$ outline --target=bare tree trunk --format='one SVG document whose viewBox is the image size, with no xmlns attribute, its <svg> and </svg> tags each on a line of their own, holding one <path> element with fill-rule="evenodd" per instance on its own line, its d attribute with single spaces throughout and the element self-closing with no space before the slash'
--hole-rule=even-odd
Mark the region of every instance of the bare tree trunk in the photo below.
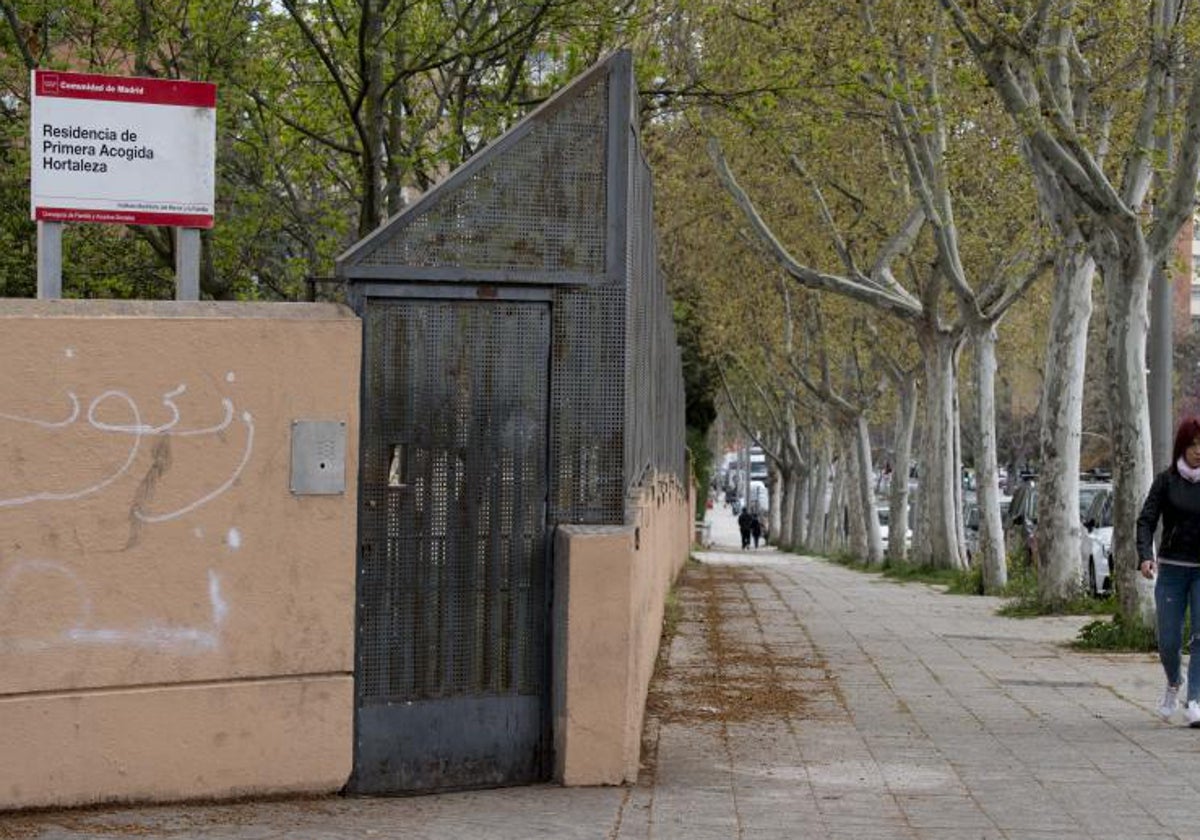
<svg viewBox="0 0 1200 840">
<path fill-rule="evenodd" d="M 1042 399 L 1036 533 L 1038 601 L 1047 606 L 1060 606 L 1078 594 L 1081 585 L 1080 566 L 1079 472 L 1082 423 L 1082 404 L 1088 325 L 1091 314 L 1091 289 L 1094 273 L 1094 260 L 1085 250 L 1078 230 L 1070 232 L 1056 261 L 1050 325 Z"/>
<path fill-rule="evenodd" d="M 829 510 L 828 497 L 830 493 L 831 449 L 829 442 L 824 440 L 820 446 L 816 478 L 812 485 L 812 497 L 809 508 L 810 516 L 804 541 L 809 548 L 821 551 L 828 550 L 828 520 Z"/>
<path fill-rule="evenodd" d="M 362 6 L 362 24 L 363 36 L 360 42 L 360 62 L 364 71 L 363 123 L 362 128 L 362 151 L 360 163 L 361 212 L 359 222 L 359 235 L 364 236 L 373 231 L 384 219 L 383 211 L 384 179 L 385 96 L 382 79 L 382 47 L 383 24 L 379 0 L 365 0 Z"/>
<path fill-rule="evenodd" d="M 778 528 L 773 524 L 771 542 L 781 548 L 790 548 L 793 541 L 793 519 L 792 515 L 795 505 L 795 497 L 800 487 L 800 476 L 798 471 L 793 470 L 786 473 L 780 483 L 780 494 L 777 501 L 774 497 L 771 501 L 773 513 L 778 515 Z"/>
<path fill-rule="evenodd" d="M 888 559 L 893 562 L 903 562 L 908 554 L 904 539 L 896 539 L 893 535 L 897 533 L 904 535 L 908 529 L 910 500 L 908 479 L 911 465 L 912 445 L 918 407 L 916 383 L 912 377 L 896 379 L 899 399 L 896 418 L 894 462 L 889 493 L 889 523 L 889 534 Z"/>
<path fill-rule="evenodd" d="M 883 564 L 883 553 L 880 527 L 874 501 L 873 474 L 870 433 L 868 422 L 865 414 L 858 414 L 854 420 L 854 441 L 856 448 L 856 459 L 858 494 L 861 500 L 866 553 L 862 555 L 869 566 L 878 566 Z M 899 537 L 903 542 L 903 529 Z"/>
<path fill-rule="evenodd" d="M 811 514 L 810 502 L 811 498 L 810 486 L 813 478 L 811 471 L 806 471 L 801 477 L 795 480 L 795 490 L 789 495 L 792 503 L 788 518 L 791 524 L 791 538 L 787 546 L 790 551 L 801 551 L 807 548 L 802 538 L 805 531 L 805 526 Z"/>
<path fill-rule="evenodd" d="M 782 514 L 785 506 L 790 504 L 788 489 L 789 479 L 794 470 L 791 466 L 785 467 L 773 466 L 770 470 L 768 475 L 769 493 L 769 509 L 768 513 L 769 531 L 772 541 L 778 544 L 783 535 L 785 518 Z"/>
<path fill-rule="evenodd" d="M 852 555 L 862 561 L 869 561 L 869 545 L 866 527 L 866 513 L 861 488 L 861 479 L 859 457 L 855 428 L 849 428 L 842 431 L 842 449 L 844 456 L 843 484 L 845 491 L 848 549 Z"/>
<path fill-rule="evenodd" d="M 1007 567 L 1002 522 L 1000 514 L 995 413 L 996 327 L 995 323 L 980 323 L 973 331 L 974 352 L 976 363 L 977 413 L 975 419 L 979 448 L 976 457 L 977 500 L 980 514 L 979 529 L 979 557 L 985 594 L 999 594 L 1007 586 Z"/>
<path fill-rule="evenodd" d="M 850 551 L 850 483 L 847 477 L 852 472 L 840 435 L 834 442 L 833 496 L 829 498 L 829 522 L 826 527 L 828 531 L 828 539 L 830 550 L 837 552 Z"/>
<path fill-rule="evenodd" d="M 964 506 L 964 462 L 962 456 L 962 425 L 961 408 L 957 372 L 962 343 L 956 351 L 954 368 L 956 372 L 951 396 L 952 406 L 953 462 L 956 466 L 955 471 L 953 509 L 955 518 L 954 523 L 955 542 L 962 548 L 961 559 L 962 569 L 967 567 L 965 552 L 965 533 L 963 512 Z"/>
<path fill-rule="evenodd" d="M 913 510 L 913 539 L 909 557 L 910 563 L 919 564 L 918 557 L 924 556 L 918 551 L 918 547 L 928 545 L 928 518 L 926 507 L 923 477 L 928 469 L 926 454 L 928 448 L 925 428 L 923 423 L 915 430 L 917 439 L 915 447 L 917 457 L 914 463 L 916 468 L 915 495 L 910 492 L 910 504 Z"/>
<path fill-rule="evenodd" d="M 1126 241 L 1118 244 L 1114 237 L 1097 257 L 1105 280 L 1107 317 L 1107 366 L 1112 398 L 1113 474 L 1114 496 L 1112 549 L 1114 582 L 1121 615 L 1153 626 L 1153 603 L 1151 591 L 1140 584 L 1137 568 L 1135 522 L 1153 477 L 1145 369 L 1148 322 L 1147 307 L 1148 279 L 1151 266 L 1140 230 L 1135 229 L 1125 234 Z"/>
<path fill-rule="evenodd" d="M 941 568 L 962 569 L 967 567 L 957 528 L 959 514 L 955 508 L 962 468 L 955 457 L 953 420 L 955 416 L 953 393 L 956 388 L 955 368 L 961 340 L 958 333 L 937 332 L 927 328 L 920 335 L 925 365 L 926 394 L 924 436 L 920 482 L 922 525 L 927 528 L 914 548 L 914 558 L 917 564 Z"/>
</svg>

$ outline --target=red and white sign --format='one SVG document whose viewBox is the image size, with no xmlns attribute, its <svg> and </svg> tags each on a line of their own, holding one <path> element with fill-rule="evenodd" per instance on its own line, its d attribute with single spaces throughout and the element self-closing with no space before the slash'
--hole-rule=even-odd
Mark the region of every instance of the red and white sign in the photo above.
<svg viewBox="0 0 1200 840">
<path fill-rule="evenodd" d="M 213 226 L 215 182 L 216 85 L 208 83 L 34 70 L 32 82 L 31 137 L 31 210 L 33 219 L 46 221 L 146 224 L 209 228 Z"/>
</svg>

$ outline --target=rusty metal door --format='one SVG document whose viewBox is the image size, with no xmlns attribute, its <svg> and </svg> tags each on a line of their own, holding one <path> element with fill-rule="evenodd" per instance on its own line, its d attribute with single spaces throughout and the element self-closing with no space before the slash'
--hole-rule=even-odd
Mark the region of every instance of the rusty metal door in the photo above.
<svg viewBox="0 0 1200 840">
<path fill-rule="evenodd" d="M 362 793 L 395 793 L 515 784 L 544 780 L 549 772 L 549 555 L 547 535 L 550 305 L 539 301 L 369 300 L 364 308 L 364 377 L 356 663 L 355 759 L 349 790 Z"/>
</svg>

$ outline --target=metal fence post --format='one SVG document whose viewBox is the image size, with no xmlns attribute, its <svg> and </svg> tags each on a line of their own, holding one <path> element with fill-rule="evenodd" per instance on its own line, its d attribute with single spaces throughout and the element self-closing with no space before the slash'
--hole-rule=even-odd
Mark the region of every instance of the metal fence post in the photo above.
<svg viewBox="0 0 1200 840">
<path fill-rule="evenodd" d="M 37 299 L 57 299 L 62 297 L 62 234 L 63 224 L 59 222 L 37 221 Z"/>
<path fill-rule="evenodd" d="M 199 301 L 199 293 L 200 230 L 196 228 L 180 228 L 175 228 L 176 236 L 176 301 Z"/>
</svg>

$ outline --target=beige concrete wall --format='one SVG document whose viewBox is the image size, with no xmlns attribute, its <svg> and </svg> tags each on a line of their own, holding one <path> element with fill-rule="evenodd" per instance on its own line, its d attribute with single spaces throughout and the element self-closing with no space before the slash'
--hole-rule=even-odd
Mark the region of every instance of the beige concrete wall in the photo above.
<svg viewBox="0 0 1200 840">
<path fill-rule="evenodd" d="M 357 443 L 360 323 L 348 309 L 332 305 L 0 300 L 0 583 L 0 808 L 338 789 L 349 774 L 351 757 Z M 290 490 L 292 421 L 320 420 L 346 423 L 346 491 L 338 495 L 296 496 Z"/>
<path fill-rule="evenodd" d="M 692 524 L 692 500 L 675 482 L 663 481 L 644 488 L 634 506 L 630 526 L 563 526 L 557 529 L 555 555 L 555 729 L 556 779 L 567 785 L 617 784 L 636 781 L 645 703 L 660 640 L 666 595 L 689 553 Z"/>
</svg>

